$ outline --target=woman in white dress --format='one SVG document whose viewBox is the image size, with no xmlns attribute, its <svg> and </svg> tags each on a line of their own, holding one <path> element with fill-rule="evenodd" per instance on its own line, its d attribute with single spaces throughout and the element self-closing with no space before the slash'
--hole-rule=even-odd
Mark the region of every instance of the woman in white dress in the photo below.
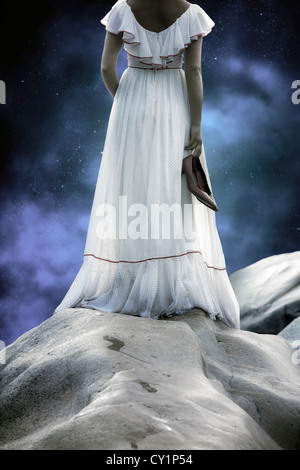
<svg viewBox="0 0 300 470">
<path fill-rule="evenodd" d="M 212 192 L 201 134 L 203 91 L 201 69 L 202 38 L 210 32 L 215 24 L 199 5 L 182 0 L 119 0 L 100 22 L 107 28 L 101 66 L 103 81 L 114 99 L 111 111 L 93 203 L 84 253 L 83 264 L 67 293 L 55 312 L 68 308 L 83 307 L 156 319 L 185 313 L 194 307 L 202 308 L 214 321 L 217 317 L 230 327 L 239 329 L 239 306 L 228 277 L 222 248 L 216 226 L 215 215 L 216 207 Z M 191 162 L 201 165 L 208 186 L 202 192 L 204 198 L 193 190 Z M 128 65 L 119 82 L 116 70 L 117 60 L 123 44 L 128 56 Z"/>
</svg>

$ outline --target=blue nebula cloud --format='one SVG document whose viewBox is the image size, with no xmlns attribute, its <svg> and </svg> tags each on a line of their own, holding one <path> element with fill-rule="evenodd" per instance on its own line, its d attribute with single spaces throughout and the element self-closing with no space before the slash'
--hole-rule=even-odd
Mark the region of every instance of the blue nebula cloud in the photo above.
<svg viewBox="0 0 300 470">
<path fill-rule="evenodd" d="M 204 122 L 203 126 L 208 150 L 209 162 L 216 199 L 220 201 L 219 228 L 230 270 L 236 270 L 261 258 L 275 253 L 297 249 L 299 245 L 299 226 L 298 211 L 299 189 L 297 181 L 299 174 L 297 159 L 299 152 L 299 140 L 297 136 L 299 125 L 299 110 L 291 102 L 291 76 L 283 73 L 280 68 L 257 59 L 251 59 L 243 57 L 229 56 L 222 62 L 227 74 L 214 89 L 214 96 L 205 102 Z"/>
</svg>

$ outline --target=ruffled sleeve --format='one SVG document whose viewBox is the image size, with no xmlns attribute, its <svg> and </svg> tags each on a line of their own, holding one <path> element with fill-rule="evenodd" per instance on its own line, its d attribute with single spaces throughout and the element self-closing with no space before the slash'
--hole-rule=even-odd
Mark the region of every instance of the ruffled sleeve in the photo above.
<svg viewBox="0 0 300 470">
<path fill-rule="evenodd" d="M 130 8 L 127 4 L 126 0 L 118 0 L 107 14 L 101 21 L 101 22 L 105 27 L 107 31 L 116 35 L 122 32 L 123 34 L 122 38 L 125 43 L 129 43 L 133 45 L 140 45 L 141 43 L 139 38 L 142 34 L 142 31 L 138 31 L 138 29 L 143 29 L 138 24 L 135 19 L 134 15 L 132 13 Z M 143 42 L 147 42 L 145 37 Z"/>
<path fill-rule="evenodd" d="M 107 31 L 117 35 L 121 32 L 123 33 L 122 38 L 124 43 L 124 47 L 129 56 L 139 59 L 141 64 L 166 67 L 173 62 L 175 57 L 179 55 L 191 42 L 209 34 L 215 25 L 213 21 L 199 5 L 193 4 L 169 27 L 160 33 L 155 33 L 147 30 L 138 23 L 131 9 L 125 0 L 118 0 L 107 14 L 101 21 Z"/>
<path fill-rule="evenodd" d="M 101 24 L 105 26 L 106 30 L 112 33 L 117 35 L 119 33 L 121 24 L 121 18 L 122 10 L 120 10 L 120 6 L 124 5 L 125 4 L 125 0 L 118 0 L 113 6 L 109 12 L 105 15 L 105 17 L 100 20 Z"/>
<path fill-rule="evenodd" d="M 186 27 L 187 29 L 187 36 L 189 36 L 190 40 L 196 39 L 200 36 L 205 36 L 209 34 L 212 30 L 215 25 L 214 21 L 208 15 L 200 6 L 196 4 L 192 4 L 190 8 L 190 14 L 187 19 L 188 19 Z"/>
<path fill-rule="evenodd" d="M 213 21 L 199 5 L 192 3 L 187 12 L 178 19 L 168 31 L 168 35 L 162 49 L 161 56 L 168 61 L 186 48 L 194 41 L 201 37 L 207 36 L 212 30 L 215 25 Z"/>
</svg>

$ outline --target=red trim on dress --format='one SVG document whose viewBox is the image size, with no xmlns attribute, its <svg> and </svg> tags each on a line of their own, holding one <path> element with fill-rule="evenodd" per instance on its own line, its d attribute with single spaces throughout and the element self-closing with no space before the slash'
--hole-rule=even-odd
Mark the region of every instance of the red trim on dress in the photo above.
<svg viewBox="0 0 300 470">
<path fill-rule="evenodd" d="M 182 67 L 167 67 L 169 66 L 157 68 L 155 67 L 143 67 L 131 66 L 131 65 L 127 67 L 129 68 L 133 68 L 143 70 L 149 70 L 153 71 L 153 70 L 157 71 L 166 70 L 183 70 Z M 159 65 L 161 65 L 160 63 Z"/>
<path fill-rule="evenodd" d="M 110 260 L 98 257 L 92 254 L 84 254 L 84 257 L 92 257 L 99 260 L 109 262 L 115 264 L 124 263 L 133 264 L 140 263 L 153 260 L 163 259 L 176 258 L 188 255 L 189 254 L 199 254 L 203 256 L 201 252 L 199 251 L 191 251 L 189 252 L 177 255 L 167 256 L 163 257 L 149 258 L 141 260 L 135 261 L 127 261 L 123 260 L 117 261 Z M 204 262 L 207 267 L 207 268 L 214 269 L 218 271 L 225 271 L 227 267 L 223 268 L 218 268 L 211 266 L 209 266 L 204 260 Z"/>
<path fill-rule="evenodd" d="M 111 31 L 107 28 L 106 27 L 106 31 L 107 31 L 112 34 L 116 36 L 119 36 L 117 35 L 121 32 L 124 33 L 124 32 L 134 37 L 136 36 L 134 34 L 129 32 L 125 30 L 118 30 L 118 33 L 115 33 Z M 142 44 L 139 42 L 135 42 L 137 43 L 130 43 L 133 44 Z"/>
</svg>

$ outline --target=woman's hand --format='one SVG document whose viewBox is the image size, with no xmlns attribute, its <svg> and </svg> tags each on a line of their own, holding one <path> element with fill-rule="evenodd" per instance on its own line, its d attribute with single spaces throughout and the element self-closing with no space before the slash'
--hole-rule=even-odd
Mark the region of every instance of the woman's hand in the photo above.
<svg viewBox="0 0 300 470">
<path fill-rule="evenodd" d="M 190 140 L 188 144 L 185 147 L 186 150 L 192 150 L 192 153 L 194 157 L 200 157 L 200 156 L 202 152 L 202 138 L 200 126 L 191 125 L 190 136 Z"/>
</svg>

